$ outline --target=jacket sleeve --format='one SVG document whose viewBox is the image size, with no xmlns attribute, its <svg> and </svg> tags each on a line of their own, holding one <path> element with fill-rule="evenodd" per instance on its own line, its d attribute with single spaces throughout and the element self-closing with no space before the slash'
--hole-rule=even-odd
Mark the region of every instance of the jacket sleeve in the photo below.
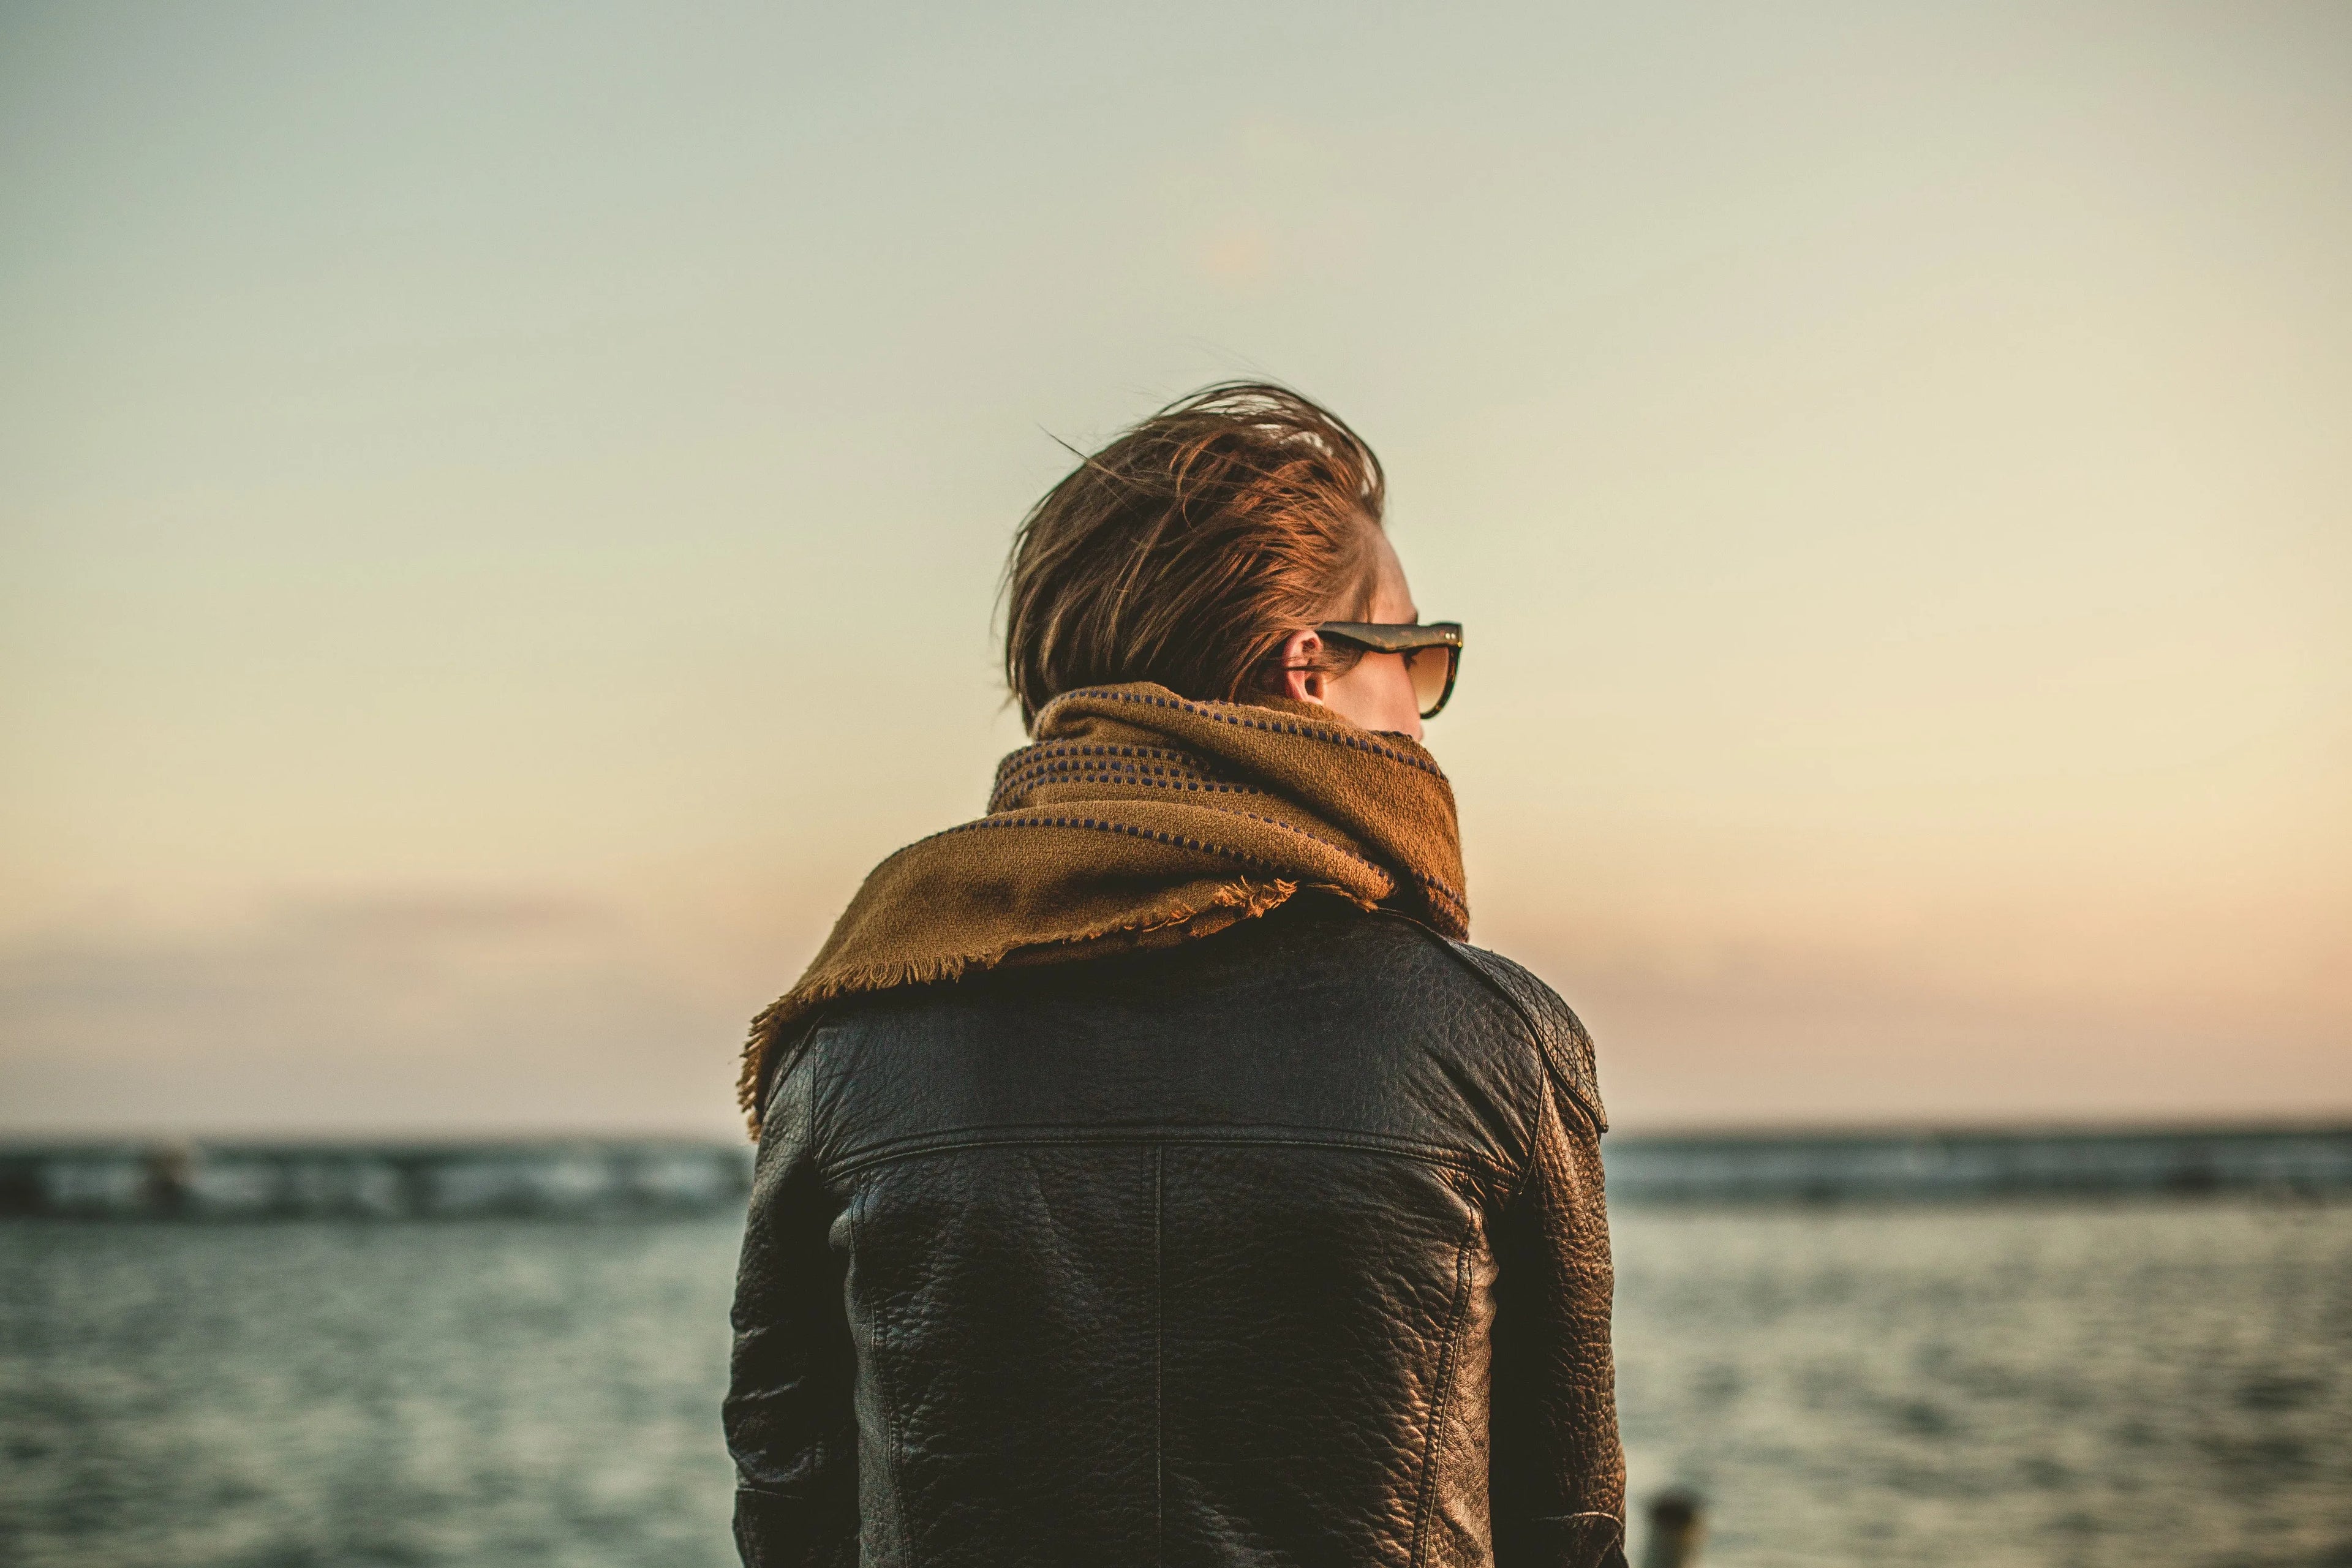
<svg viewBox="0 0 2352 1568">
<path fill-rule="evenodd" d="M 782 1073 L 772 1089 L 757 1156 L 731 1321 L 734 1331 L 730 1384 L 724 1408 L 725 1431 L 738 1473 L 733 1532 L 746 1568 L 855 1564 L 858 1557 L 857 1436 L 854 1407 L 854 1355 L 844 1307 L 842 1266 L 828 1243 L 837 1208 L 817 1171 L 813 1150 L 809 1059 L 805 1052 Z"/>
<path fill-rule="evenodd" d="M 1535 978 L 1519 970 L 1513 978 L 1541 994 L 1514 997 L 1535 1031 L 1544 1060 L 1543 1085 L 1527 1168 L 1495 1224 L 1497 1272 L 1492 1389 L 1490 1502 L 1496 1568 L 1623 1568 L 1624 1468 L 1617 1427 L 1611 1331 L 1613 1281 L 1599 1140 L 1605 1124 L 1592 1084 L 1591 1041 L 1571 1012 Z"/>
</svg>

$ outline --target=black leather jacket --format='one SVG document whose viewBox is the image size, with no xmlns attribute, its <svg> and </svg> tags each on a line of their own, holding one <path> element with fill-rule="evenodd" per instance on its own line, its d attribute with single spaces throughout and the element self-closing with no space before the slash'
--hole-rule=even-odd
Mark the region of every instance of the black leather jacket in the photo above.
<svg viewBox="0 0 2352 1568">
<path fill-rule="evenodd" d="M 738 1287 L 727 1436 L 739 1469 L 736 1536 L 747 1564 L 1621 1564 L 1622 1481 L 1610 1351 L 1611 1280 L 1591 1041 L 1559 998 L 1519 967 L 1405 921 L 1304 895 L 1268 917 L 1167 950 L 1026 968 L 875 996 L 830 1012 L 784 1061 L 771 1089 Z"/>
</svg>

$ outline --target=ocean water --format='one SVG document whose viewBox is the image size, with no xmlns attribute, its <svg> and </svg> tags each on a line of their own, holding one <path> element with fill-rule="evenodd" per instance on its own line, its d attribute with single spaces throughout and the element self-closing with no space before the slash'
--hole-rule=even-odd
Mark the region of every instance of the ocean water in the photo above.
<svg viewBox="0 0 2352 1568">
<path fill-rule="evenodd" d="M 2286 1564 L 2352 1568 L 2352 1205 L 2192 1203 L 1755 1211 L 1636 1210 L 1615 1215 L 1621 1420 L 1635 1500 L 1683 1483 L 1708 1502 L 1706 1562 L 1728 1564 L 1999 1564 L 2156 1568 Z"/>
<path fill-rule="evenodd" d="M 1621 1405 L 1636 1500 L 1682 1484 L 1706 1500 L 1708 1564 L 2352 1565 L 2352 1205 L 2214 1202 L 1813 1209 L 1624 1208 L 1615 1216 Z M 730 1473 L 718 1429 L 736 1227 L 722 1222 L 601 1225 L 488 1221 L 447 1224 L 0 1225 L 0 1562 L 27 1568 L 350 1564 L 729 1564 Z"/>
</svg>

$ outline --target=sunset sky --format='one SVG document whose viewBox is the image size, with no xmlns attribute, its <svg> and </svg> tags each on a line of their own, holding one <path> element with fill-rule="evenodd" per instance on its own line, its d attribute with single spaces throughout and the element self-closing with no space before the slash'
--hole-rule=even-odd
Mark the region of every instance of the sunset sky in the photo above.
<svg viewBox="0 0 2352 1568">
<path fill-rule="evenodd" d="M 792 981 L 866 868 L 897 845 L 981 811 L 994 760 L 1021 739 L 996 678 L 992 594 L 1012 527 L 1080 448 L 1208 380 L 1278 377 L 1334 405 L 1389 465 L 1391 529 L 1425 614 L 1467 623 L 1462 687 L 1429 735 L 1462 800 L 1475 939 L 1537 969 L 1592 1026 L 1617 1127 L 2242 1120 L 2352 1114 L 2352 9 L 2340 5 L 677 7 L 474 4 L 376 7 L 10 5 L 0 20 L 0 1134 L 728 1130 L 743 1020 Z"/>
</svg>

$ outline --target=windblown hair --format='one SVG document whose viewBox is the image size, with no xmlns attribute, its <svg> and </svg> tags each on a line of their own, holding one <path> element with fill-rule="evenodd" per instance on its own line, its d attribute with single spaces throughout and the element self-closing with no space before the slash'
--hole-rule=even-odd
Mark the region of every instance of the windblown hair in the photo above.
<svg viewBox="0 0 2352 1568">
<path fill-rule="evenodd" d="M 1381 525 L 1385 477 L 1372 450 L 1337 417 L 1299 394 L 1276 384 L 1237 382 L 1212 386 L 1160 409 L 1089 457 L 1039 500 L 1018 529 L 1004 578 L 1007 680 L 1028 725 L 1051 697 L 1083 687 L 1151 680 L 1192 699 L 1230 700 L 1280 686 L 1274 658 L 1289 634 L 1328 619 L 1365 619 L 1377 582 L 1373 531 Z M 1324 661 L 1336 670 L 1359 656 L 1333 647 Z"/>
</svg>

